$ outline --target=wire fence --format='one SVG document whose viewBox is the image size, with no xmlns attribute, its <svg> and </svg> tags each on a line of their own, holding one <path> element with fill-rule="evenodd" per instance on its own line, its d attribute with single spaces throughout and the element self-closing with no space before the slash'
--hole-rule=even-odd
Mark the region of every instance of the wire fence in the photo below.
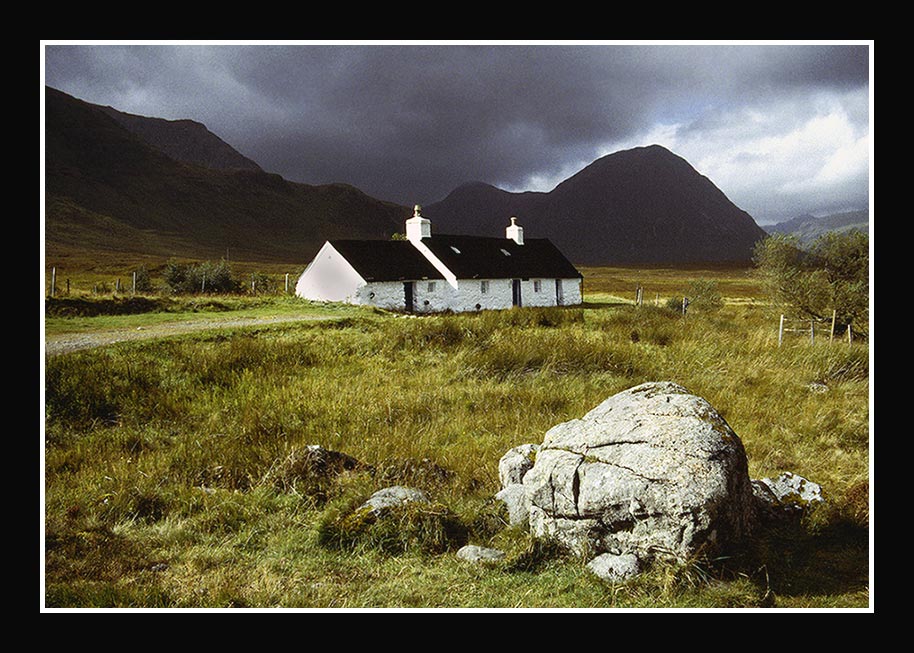
<svg viewBox="0 0 914 653">
<path fill-rule="evenodd" d="M 802 337 L 808 338 L 810 344 L 814 344 L 817 337 L 822 338 L 827 336 L 829 342 L 834 342 L 837 336 L 839 340 L 846 340 L 849 344 L 853 342 L 853 328 L 848 324 L 844 334 L 836 334 L 836 311 L 833 310 L 831 318 L 790 318 L 781 313 L 778 331 L 778 347 L 782 346 L 786 334 L 798 334 Z"/>
<path fill-rule="evenodd" d="M 89 294 L 101 296 L 106 295 L 171 294 L 171 290 L 165 284 L 153 285 L 145 274 L 134 271 L 125 280 L 121 277 L 100 280 L 72 282 L 70 278 L 60 275 L 56 266 L 51 268 L 46 289 L 46 296 L 52 298 Z M 288 295 L 294 293 L 296 278 L 289 273 L 281 274 L 252 273 L 248 275 L 239 275 L 236 294 L 263 295 Z M 202 280 L 194 294 L 218 293 L 207 279 L 204 272 Z"/>
</svg>

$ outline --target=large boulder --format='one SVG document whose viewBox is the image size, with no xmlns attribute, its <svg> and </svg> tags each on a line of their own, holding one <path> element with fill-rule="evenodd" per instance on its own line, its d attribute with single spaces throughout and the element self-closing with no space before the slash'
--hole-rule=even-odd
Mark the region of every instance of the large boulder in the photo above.
<svg viewBox="0 0 914 653">
<path fill-rule="evenodd" d="M 724 551 L 750 534 L 755 522 L 754 498 L 743 444 L 726 422 L 707 401 L 670 382 L 646 383 L 610 397 L 580 419 L 558 424 L 547 432 L 532 467 L 522 480 L 530 503 L 530 529 L 535 536 L 554 538 L 578 555 L 593 557 L 603 553 L 636 555 L 641 560 L 663 559 L 686 560 L 698 552 Z"/>
</svg>

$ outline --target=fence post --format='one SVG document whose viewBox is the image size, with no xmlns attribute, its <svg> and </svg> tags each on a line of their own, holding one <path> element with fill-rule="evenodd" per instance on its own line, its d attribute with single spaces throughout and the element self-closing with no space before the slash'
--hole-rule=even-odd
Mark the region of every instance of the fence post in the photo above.
<svg viewBox="0 0 914 653">
<path fill-rule="evenodd" d="M 205 281 L 206 283 L 205 270 L 202 275 L 201 292 L 201 293 L 205 293 Z"/>
<path fill-rule="evenodd" d="M 285 273 L 285 294 L 289 294 L 289 273 Z"/>
<path fill-rule="evenodd" d="M 784 329 L 784 322 L 785 318 L 783 314 L 781 314 L 780 319 L 778 337 L 778 346 L 779 348 L 782 344 Z"/>
<path fill-rule="evenodd" d="M 847 329 L 847 336 L 848 344 L 852 344 L 852 330 L 851 325 L 849 322 Z"/>
<path fill-rule="evenodd" d="M 116 278 L 116 284 L 115 291 L 116 293 L 120 293 L 121 290 L 120 277 Z"/>
<path fill-rule="evenodd" d="M 52 267 L 51 285 L 50 292 L 50 296 L 53 297 L 55 296 L 56 286 L 56 267 Z"/>
<path fill-rule="evenodd" d="M 136 293 L 136 283 L 137 275 L 136 271 L 133 271 L 132 276 L 132 294 L 135 295 Z"/>
<path fill-rule="evenodd" d="M 251 294 L 255 294 L 255 276 L 253 272 L 251 275 Z"/>
<path fill-rule="evenodd" d="M 835 327 L 836 323 L 836 309 L 833 309 L 833 313 L 831 323 L 830 337 L 829 341 L 832 342 L 834 338 Z"/>
</svg>

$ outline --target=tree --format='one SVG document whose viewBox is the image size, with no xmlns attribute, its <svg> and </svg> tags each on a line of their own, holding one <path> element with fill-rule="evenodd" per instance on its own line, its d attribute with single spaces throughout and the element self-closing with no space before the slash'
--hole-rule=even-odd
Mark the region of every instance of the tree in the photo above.
<svg viewBox="0 0 914 653">
<path fill-rule="evenodd" d="M 837 323 L 842 326 L 850 325 L 858 333 L 868 331 L 869 304 L 869 243 L 867 234 L 856 231 L 842 233 L 827 232 L 806 249 L 801 247 L 797 238 L 784 235 L 774 235 L 760 242 L 754 251 L 754 262 L 764 281 L 768 293 L 777 304 L 802 316 L 829 320 L 834 309 Z"/>
</svg>

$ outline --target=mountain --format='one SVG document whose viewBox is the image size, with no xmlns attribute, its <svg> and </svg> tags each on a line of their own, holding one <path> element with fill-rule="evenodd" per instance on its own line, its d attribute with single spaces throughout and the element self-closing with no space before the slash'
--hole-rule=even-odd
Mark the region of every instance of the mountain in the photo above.
<svg viewBox="0 0 914 653">
<path fill-rule="evenodd" d="M 749 263 L 755 243 L 767 235 L 745 211 L 738 208 L 709 180 L 694 169 L 687 161 L 657 144 L 619 152 L 602 157 L 548 192 L 511 193 L 483 183 L 471 183 L 460 186 L 440 202 L 424 207 L 423 214 L 432 220 L 433 229 L 445 233 L 475 233 L 502 237 L 509 217 L 516 216 L 528 237 L 548 237 L 575 263 L 586 265 Z"/>
<path fill-rule="evenodd" d="M 372 198 L 352 186 L 341 184 L 314 186 L 292 182 L 266 172 L 196 121 L 147 118 L 84 102 L 49 87 L 45 92 L 45 241 L 47 258 L 89 253 L 96 258 L 115 252 L 152 255 L 159 257 L 219 258 L 230 250 L 233 259 L 306 264 L 328 238 L 385 239 L 401 231 L 412 209 Z M 577 265 L 606 265 L 706 263 L 748 263 L 754 243 L 766 235 L 754 221 L 684 159 L 656 145 L 603 156 L 549 192 L 511 193 L 477 181 L 458 187 L 445 199 L 422 210 L 439 233 L 503 236 L 509 218 L 517 215 L 529 238 L 548 237 Z"/>
<path fill-rule="evenodd" d="M 869 214 L 868 210 L 841 213 L 818 217 L 805 215 L 772 225 L 766 225 L 765 230 L 771 234 L 782 234 L 796 236 L 801 244 L 809 244 L 825 233 L 832 231 L 842 232 L 856 230 L 865 233 L 869 233 Z"/>
<path fill-rule="evenodd" d="M 129 252 L 167 257 L 218 258 L 230 250 L 232 258 L 306 264 L 325 240 L 333 238 L 385 238 L 402 229 L 410 209 L 374 199 L 351 186 L 340 184 L 316 186 L 295 183 L 253 167 L 214 168 L 179 160 L 178 155 L 167 155 L 164 132 L 176 133 L 174 125 L 150 129 L 160 137 L 139 135 L 153 122 L 136 121 L 130 130 L 110 110 L 78 100 L 53 88 L 45 88 L 45 238 L 47 258 L 78 252 Z M 191 126 L 190 131 L 210 144 L 206 147 L 187 147 L 196 152 L 226 150 L 197 127 Z M 221 161 L 242 161 L 241 155 L 221 157 Z M 155 147 L 143 138 L 154 139 Z"/>
<path fill-rule="evenodd" d="M 175 160 L 214 169 L 234 169 L 262 171 L 259 165 L 241 154 L 210 131 L 201 123 L 191 120 L 168 120 L 125 113 L 108 106 L 93 105 L 114 119 L 121 125 L 147 143 Z"/>
</svg>

